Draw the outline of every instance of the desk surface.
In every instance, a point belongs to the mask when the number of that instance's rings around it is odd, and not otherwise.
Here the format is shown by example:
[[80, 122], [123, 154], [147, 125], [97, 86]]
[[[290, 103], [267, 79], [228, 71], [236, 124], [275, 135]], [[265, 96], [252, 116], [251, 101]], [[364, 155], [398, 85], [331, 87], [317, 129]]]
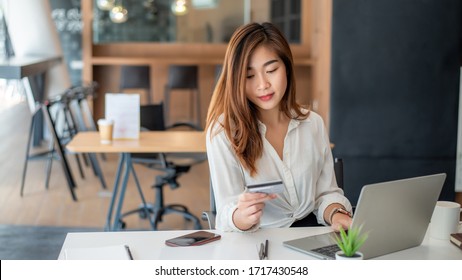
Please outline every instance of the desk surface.
[[6, 58], [0, 59], [0, 78], [5, 79], [21, 79], [25, 77], [32, 76], [44, 72], [53, 66], [61, 62], [61, 56], [28, 56], [26, 57], [18, 57]]
[[66, 147], [70, 152], [93, 153], [184, 153], [188, 152], [193, 153], [206, 153], [205, 132], [199, 131], [142, 131], [138, 140], [115, 140], [110, 144], [100, 144], [99, 132], [79, 132]]
[[[65, 250], [75, 248], [94, 248], [119, 245], [128, 245], [132, 252], [134, 259], [143, 260], [153, 260], [157, 259], [172, 260], [178, 259], [187, 260], [215, 259], [220, 260], [232, 259], [237, 260], [258, 260], [257, 247], [260, 243], [269, 240], [269, 259], [291, 259], [295, 260], [302, 259], [313, 259], [313, 257], [282, 246], [282, 241], [323, 233], [330, 231], [328, 227], [314, 227], [310, 228], [286, 228], [262, 229], [254, 233], [219, 232], [222, 236], [221, 240], [200, 246], [192, 247], [169, 247], [164, 244], [164, 240], [192, 232], [192, 230], [176, 231], [146, 231], [114, 232], [68, 233], [58, 259], [65, 259]], [[426, 237], [423, 243], [419, 246], [383, 256], [377, 259], [452, 259], [462, 259], [462, 251], [448, 241], [438, 240]]]

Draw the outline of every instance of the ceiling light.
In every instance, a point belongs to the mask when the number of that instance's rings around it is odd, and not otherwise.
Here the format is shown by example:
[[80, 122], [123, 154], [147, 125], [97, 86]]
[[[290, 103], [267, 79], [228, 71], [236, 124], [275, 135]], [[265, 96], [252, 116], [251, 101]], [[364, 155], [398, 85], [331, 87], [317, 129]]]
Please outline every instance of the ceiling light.
[[109, 15], [112, 22], [117, 23], [123, 23], [127, 21], [128, 17], [128, 12], [122, 5], [118, 5], [114, 7], [111, 10]]
[[97, 4], [98, 8], [105, 11], [109, 11], [114, 7], [115, 1], [116, 0], [97, 0]]
[[188, 13], [188, 7], [186, 1], [187, 0], [174, 0], [171, 7], [173, 14], [180, 16], [184, 15]]

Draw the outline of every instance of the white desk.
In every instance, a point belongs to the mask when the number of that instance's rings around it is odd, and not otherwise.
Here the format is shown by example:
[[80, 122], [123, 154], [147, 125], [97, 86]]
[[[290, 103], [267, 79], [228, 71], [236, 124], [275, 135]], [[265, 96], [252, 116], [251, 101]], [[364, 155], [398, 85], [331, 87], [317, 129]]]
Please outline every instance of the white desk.
[[[154, 260], [158, 259], [169, 260], [179, 259], [184, 260], [258, 260], [257, 245], [267, 239], [269, 240], [269, 259], [288, 260], [314, 259], [308, 255], [304, 254], [283, 246], [282, 241], [323, 233], [331, 230], [326, 227], [314, 227], [310, 228], [288, 228], [262, 229], [254, 233], [217, 232], [222, 235], [221, 240], [195, 247], [169, 247], [163, 242], [167, 239], [192, 232], [192, 230], [176, 231], [143, 231], [121, 232], [71, 233], [66, 237], [58, 259], [65, 259], [65, 250], [73, 248], [84, 248], [101, 247], [115, 245], [129, 245], [135, 260]], [[421, 246], [416, 247], [383, 256], [378, 259], [443, 259], [447, 260], [454, 259], [462, 260], [462, 251], [448, 241], [437, 240], [426, 237]]]

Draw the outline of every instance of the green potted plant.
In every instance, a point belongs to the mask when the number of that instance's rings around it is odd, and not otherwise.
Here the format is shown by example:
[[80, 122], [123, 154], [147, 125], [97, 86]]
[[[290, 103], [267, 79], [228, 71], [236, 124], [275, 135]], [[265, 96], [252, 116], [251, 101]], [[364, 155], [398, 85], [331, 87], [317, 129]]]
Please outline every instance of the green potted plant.
[[367, 233], [361, 234], [362, 226], [350, 228], [347, 233], [342, 227], [339, 233], [335, 238], [338, 246], [341, 250], [336, 253], [336, 259], [345, 259], [349, 260], [356, 259], [363, 259], [363, 254], [358, 251], [364, 243], [368, 237]]

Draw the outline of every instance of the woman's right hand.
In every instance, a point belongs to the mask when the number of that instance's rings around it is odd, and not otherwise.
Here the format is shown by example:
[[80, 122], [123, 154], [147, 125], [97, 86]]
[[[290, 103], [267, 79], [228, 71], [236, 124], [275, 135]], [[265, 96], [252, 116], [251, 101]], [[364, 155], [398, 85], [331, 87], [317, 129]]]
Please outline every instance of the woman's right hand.
[[233, 214], [233, 221], [236, 227], [244, 231], [249, 229], [253, 226], [259, 222], [262, 215], [265, 204], [264, 202], [273, 199], [277, 197], [277, 194], [255, 193], [244, 192], [240, 195], [238, 199], [237, 208]]

